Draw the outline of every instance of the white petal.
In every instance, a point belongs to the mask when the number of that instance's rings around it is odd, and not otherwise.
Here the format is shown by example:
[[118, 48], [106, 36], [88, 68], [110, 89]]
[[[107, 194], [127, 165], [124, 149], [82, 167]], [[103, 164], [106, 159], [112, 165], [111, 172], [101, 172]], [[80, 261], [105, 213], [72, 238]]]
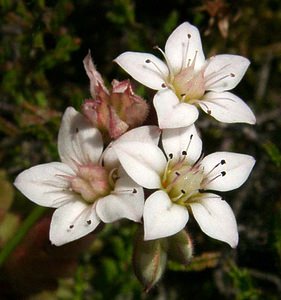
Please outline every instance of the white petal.
[[167, 162], [165, 157], [163, 153], [156, 145], [152, 144], [136, 142], [125, 142], [123, 143], [113, 144], [113, 148], [115, 151], [119, 159], [121, 164], [127, 173], [135, 182], [144, 187], [149, 188], [157, 188], [161, 187], [160, 177], [164, 170]]
[[141, 126], [128, 131], [118, 138], [114, 143], [125, 142], [129, 142], [136, 141], [146, 143], [158, 144], [161, 132], [161, 130], [156, 126]]
[[58, 162], [53, 162], [51, 163], [43, 164], [35, 166], [26, 170], [19, 174], [15, 180], [14, 185], [29, 199], [37, 204], [48, 207], [58, 207], [78, 197], [75, 194], [69, 191], [69, 182], [67, 177], [76, 175], [68, 165]]
[[217, 195], [208, 193], [203, 195], [201, 199], [197, 202], [190, 204], [194, 217], [198, 223], [202, 231], [209, 236], [215, 239], [223, 241], [227, 243], [233, 248], [237, 247], [238, 241], [238, 233], [236, 221], [235, 217], [231, 208], [228, 204]]
[[236, 55], [228, 55], [224, 54], [222, 55], [218, 55], [210, 58], [209, 63], [206, 69], [204, 74], [205, 80], [205, 86], [206, 90], [212, 90], [210, 91], [220, 92], [233, 89], [240, 81], [244, 75], [250, 63], [248, 59], [244, 57]]
[[97, 216], [94, 207], [81, 201], [76, 201], [65, 205], [57, 209], [54, 213], [52, 217], [50, 228], [50, 239], [53, 244], [59, 246], [72, 241], [80, 238], [86, 235], [91, 232], [97, 227], [101, 220]]
[[168, 69], [165, 63], [155, 56], [151, 54], [146, 53], [134, 52], [126, 52], [118, 56], [114, 61], [118, 64], [129, 74], [136, 80], [148, 87], [155, 90], [160, 90], [164, 88], [162, 85], [166, 80], [169, 74]]
[[74, 170], [76, 166], [74, 162], [78, 162], [80, 164], [86, 164], [90, 162], [97, 162], [101, 155], [103, 148], [102, 136], [101, 136], [100, 132], [89, 123], [84, 116], [71, 107], [68, 107], [65, 112], [63, 116], [61, 126], [59, 131], [58, 140], [58, 148], [60, 157], [63, 162], [70, 165]]
[[204, 53], [203, 53], [201, 40], [199, 31], [196, 27], [187, 22], [185, 22], [176, 28], [169, 37], [166, 43], [165, 48], [165, 52], [168, 59], [173, 69], [174, 73], [178, 73], [183, 66], [187, 66], [188, 61], [192, 62], [196, 56], [195, 65], [195, 70], [199, 70], [201, 68], [205, 61]]
[[143, 215], [144, 197], [143, 189], [140, 187], [127, 176], [122, 176], [116, 183], [114, 192], [110, 195], [101, 199], [97, 203], [96, 210], [98, 215], [104, 223], [110, 223], [118, 220], [124, 218], [126, 218], [139, 223]]
[[184, 228], [188, 220], [189, 216], [187, 209], [185, 207], [172, 203], [168, 195], [163, 191], [156, 191], [146, 200], [144, 208], [144, 240], [150, 240], [157, 239], [173, 235], [177, 233]]
[[161, 132], [161, 130], [156, 126], [141, 126], [128, 131], [122, 135], [116, 140], [107, 147], [103, 154], [104, 159], [105, 167], [108, 168], [112, 169], [118, 167], [119, 160], [115, 152], [112, 147], [114, 145], [125, 142], [134, 142], [151, 143], [157, 145], [158, 145]]
[[256, 119], [252, 111], [246, 103], [238, 97], [231, 93], [227, 92], [215, 93], [217, 92], [208, 92], [203, 98], [202, 100], [198, 102], [200, 106], [204, 111], [212, 116], [219, 121], [229, 123], [244, 123], [255, 124]]
[[164, 129], [162, 135], [162, 142], [166, 155], [172, 154], [174, 158], [178, 158], [182, 156], [183, 151], [186, 152], [186, 157], [187, 161], [191, 164], [195, 163], [201, 155], [202, 147], [202, 142], [200, 138], [194, 125], [190, 125], [192, 126], [174, 129]]
[[[204, 169], [204, 173], [206, 177], [207, 183], [204, 187], [204, 189], [208, 189], [222, 191], [227, 191], [235, 189], [241, 186], [247, 179], [255, 163], [255, 159], [251, 156], [243, 154], [228, 152], [216, 152], [207, 156], [202, 160], [201, 165]], [[218, 164], [222, 161], [226, 162], [223, 164]], [[216, 167], [214, 166], [219, 165]]]
[[175, 94], [170, 90], [168, 89], [163, 91], [159, 91], [154, 97], [153, 101], [156, 111], [158, 119], [159, 127], [163, 129], [164, 128], [177, 128], [184, 127], [188, 126], [192, 124], [197, 120], [198, 116], [198, 111], [196, 107], [192, 105], [185, 103], [181, 103]]

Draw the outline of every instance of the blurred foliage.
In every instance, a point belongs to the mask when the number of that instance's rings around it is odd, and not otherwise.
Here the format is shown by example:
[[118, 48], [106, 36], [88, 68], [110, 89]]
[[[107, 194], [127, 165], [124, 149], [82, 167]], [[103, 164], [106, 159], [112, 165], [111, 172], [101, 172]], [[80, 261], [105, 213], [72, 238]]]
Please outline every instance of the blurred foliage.
[[[85, 0], [77, 1], [61, 0], [55, 1], [33, 0], [0, 0], [0, 158], [1, 162], [0, 191], [0, 248], [7, 241], [5, 234], [11, 237], [20, 220], [26, 216], [34, 205], [17, 192], [15, 197], [11, 183], [19, 172], [33, 165], [57, 159], [56, 139], [62, 112], [69, 104], [79, 109], [83, 99], [89, 97], [88, 80], [83, 68], [82, 61], [90, 48], [99, 72], [110, 82], [114, 78], [121, 80], [127, 78], [126, 74], [111, 61], [125, 50], [152, 52], [155, 45], [164, 48], [165, 41], [173, 29], [183, 21], [189, 21], [199, 27], [206, 56], [210, 56], [216, 53], [232, 53], [247, 56], [251, 61], [251, 66], [235, 92], [253, 108], [257, 117], [257, 126], [241, 124], [221, 124], [202, 114], [198, 126], [201, 132], [206, 153], [217, 151], [234, 151], [253, 155], [257, 161], [254, 171], [245, 185], [237, 191], [226, 193], [225, 198], [233, 208], [239, 225], [240, 241], [237, 250], [231, 250], [228, 246], [209, 238], [203, 234], [192, 219], [187, 226], [195, 242], [195, 255], [190, 265], [182, 267], [172, 262], [162, 280], [149, 294], [145, 294], [133, 274], [131, 263], [132, 247], [135, 225], [126, 222], [106, 226], [97, 236], [92, 245], [81, 257], [76, 272], [68, 279], [59, 280], [56, 290], [46, 291], [31, 296], [26, 290], [24, 295], [36, 299], [187, 299], [191, 297], [195, 299], [279, 299], [281, 292], [280, 268], [281, 264], [281, 198], [280, 194], [281, 156], [281, 118], [281, 88], [280, 84], [281, 66], [281, 2], [277, 0], [206, 0], [194, 1], [175, 0], [164, 4], [163, 1], [123, 0]], [[0, 299], [17, 297], [21, 291], [1, 287], [1, 282], [6, 274], [0, 270]], [[150, 102], [154, 92], [134, 83], [139, 93]], [[12, 215], [13, 221], [5, 219]]]

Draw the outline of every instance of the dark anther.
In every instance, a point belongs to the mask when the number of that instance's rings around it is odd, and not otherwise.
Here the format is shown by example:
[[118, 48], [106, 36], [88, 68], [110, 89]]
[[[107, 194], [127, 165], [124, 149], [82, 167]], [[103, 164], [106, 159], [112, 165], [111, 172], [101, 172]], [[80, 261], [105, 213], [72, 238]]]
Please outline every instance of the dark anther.
[[211, 110], [208, 109], [207, 112], [210, 116], [211, 114]]
[[179, 96], [184, 97], [187, 95], [184, 93]]
[[71, 230], [74, 226], [75, 225], [70, 225], [69, 227]]
[[193, 137], [193, 134], [190, 135], [190, 141]]
[[222, 165], [226, 163], [227, 162], [223, 159], [222, 161], [221, 159], [221, 163], [220, 161], [221, 165]]
[[181, 191], [183, 195], [184, 194], [186, 193], [185, 190], [182, 189]]
[[187, 155], [187, 153], [184, 149], [184, 151], [182, 151], [182, 155], [185, 155], [183, 156]]
[[187, 36], [190, 40], [191, 37], [191, 34], [187, 34]]
[[171, 160], [173, 158], [173, 154], [171, 153], [168, 155]]
[[146, 63], [150, 63], [152, 61], [150, 59], [146, 59], [145, 61]]
[[75, 130], [77, 134], [79, 131], [79, 129], [77, 128]]
[[166, 84], [164, 83], [162, 83], [161, 86], [162, 88], [166, 88]]
[[225, 170], [224, 172], [223, 170], [221, 173], [222, 176], [225, 176], [226, 174]]
[[134, 194], [138, 192], [137, 191], [134, 187], [133, 192]]
[[230, 73], [231, 78], [232, 77], [235, 77], [235, 74], [234, 73]]
[[89, 225], [93, 222], [91, 220], [87, 220], [87, 224]]
[[180, 176], [180, 173], [177, 171], [174, 173], [178, 176]]

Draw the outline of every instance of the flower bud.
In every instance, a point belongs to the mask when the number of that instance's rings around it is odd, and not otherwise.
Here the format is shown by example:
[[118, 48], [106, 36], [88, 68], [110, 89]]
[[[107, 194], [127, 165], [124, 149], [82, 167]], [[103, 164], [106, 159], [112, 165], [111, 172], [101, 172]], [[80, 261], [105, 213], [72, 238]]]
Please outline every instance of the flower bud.
[[120, 82], [117, 80], [112, 80], [112, 92], [108, 91], [100, 74], [96, 69], [91, 58], [90, 52], [83, 61], [86, 72], [90, 80], [90, 90], [92, 98], [85, 101], [82, 105], [82, 111], [92, 124], [101, 131], [105, 140], [109, 141], [117, 138], [125, 132], [142, 124], [148, 115], [148, 105], [145, 100], [139, 96], [134, 94], [132, 87], [129, 80], [125, 80]]
[[191, 239], [188, 233], [184, 230], [183, 230], [178, 233], [177, 234], [167, 238], [168, 248], [168, 256], [173, 260], [181, 264], [185, 265], [189, 263], [192, 257], [193, 253], [193, 244]]
[[136, 275], [139, 280], [143, 285], [146, 292], [147, 292], [158, 282], [165, 270], [167, 260], [166, 243], [166, 239], [160, 239], [148, 241], [144, 241], [143, 236], [143, 231], [139, 231], [134, 245], [133, 262], [134, 271]]

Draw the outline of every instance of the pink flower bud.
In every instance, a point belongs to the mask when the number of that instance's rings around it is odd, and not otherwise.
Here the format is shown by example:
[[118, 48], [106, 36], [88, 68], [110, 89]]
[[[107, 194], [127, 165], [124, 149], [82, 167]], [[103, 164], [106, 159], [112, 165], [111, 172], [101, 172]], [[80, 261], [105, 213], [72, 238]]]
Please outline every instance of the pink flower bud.
[[90, 52], [83, 61], [86, 72], [90, 80], [90, 90], [92, 99], [85, 100], [82, 106], [82, 111], [86, 117], [90, 120], [91, 123], [101, 131], [105, 140], [109, 141], [117, 138], [129, 129], [135, 128], [143, 123], [148, 114], [148, 106], [145, 100], [139, 96], [134, 94], [132, 87], [129, 80], [125, 80], [120, 82], [117, 80], [112, 80], [112, 90], [110, 93], [106, 87], [105, 88], [104, 82], [100, 74], [96, 69], [91, 58]]

